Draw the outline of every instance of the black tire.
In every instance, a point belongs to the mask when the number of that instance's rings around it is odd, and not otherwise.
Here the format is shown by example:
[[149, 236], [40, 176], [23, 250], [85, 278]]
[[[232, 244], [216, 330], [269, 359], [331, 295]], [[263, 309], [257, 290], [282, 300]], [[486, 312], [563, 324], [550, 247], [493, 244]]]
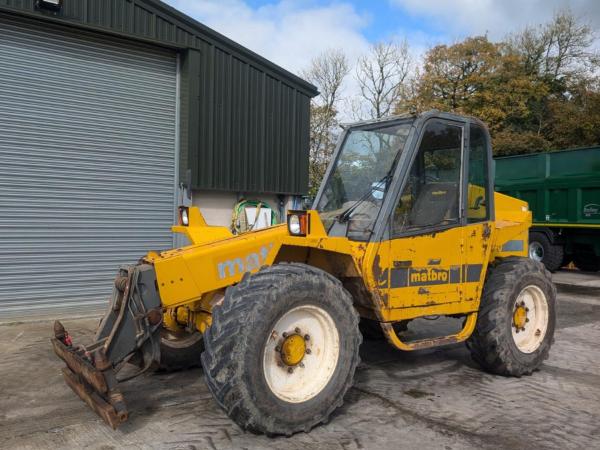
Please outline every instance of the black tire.
[[[355, 370], [359, 362], [359, 348], [362, 338], [358, 329], [358, 316], [353, 306], [352, 297], [339, 281], [325, 272], [313, 267], [297, 263], [284, 263], [261, 269], [257, 274], [244, 276], [240, 283], [227, 289], [223, 303], [213, 310], [212, 324], [205, 333], [205, 351], [201, 356], [207, 384], [216, 401], [241, 428], [257, 433], [290, 435], [302, 431], [308, 432], [312, 427], [327, 421], [331, 413], [343, 403], [343, 397], [352, 384]], [[281, 317], [293, 308], [305, 305], [318, 306], [330, 315], [338, 330], [339, 342], [339, 354], [336, 367], [331, 376], [319, 393], [305, 401], [295, 403], [282, 400], [268, 386], [263, 369], [263, 352], [273, 328]]]
[[542, 251], [541, 261], [549, 271], [554, 272], [563, 266], [564, 252], [564, 248], [562, 245], [552, 244], [546, 234], [539, 232], [531, 232], [529, 236], [529, 247], [530, 245], [529, 253], [531, 258], [534, 259], [532, 255], [532, 246], [539, 245]]
[[573, 261], [576, 267], [581, 271], [594, 272], [600, 271], [600, 257], [599, 257], [592, 253], [575, 253]]
[[[496, 374], [519, 377], [523, 375], [529, 375], [538, 368], [547, 357], [553, 340], [556, 318], [556, 289], [551, 280], [551, 276], [541, 263], [525, 258], [511, 257], [502, 260], [488, 269], [475, 330], [467, 342], [472, 358], [485, 370]], [[516, 299], [523, 289], [531, 285], [537, 286], [545, 296], [548, 309], [547, 331], [537, 349], [529, 353], [522, 352], [517, 346], [513, 337], [513, 315]]]
[[202, 334], [198, 332], [191, 333], [183, 332], [179, 334], [174, 334], [163, 328], [161, 329], [160, 356], [159, 370], [166, 371], [175, 371], [201, 366], [201, 355], [204, 349], [203, 338]]

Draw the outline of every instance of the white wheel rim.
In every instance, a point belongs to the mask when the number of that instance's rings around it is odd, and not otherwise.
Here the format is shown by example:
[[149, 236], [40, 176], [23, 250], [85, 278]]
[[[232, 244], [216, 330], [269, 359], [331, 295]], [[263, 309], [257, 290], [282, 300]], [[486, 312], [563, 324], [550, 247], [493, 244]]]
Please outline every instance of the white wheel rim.
[[513, 306], [513, 311], [521, 305], [526, 308], [527, 320], [523, 328], [519, 329], [516, 327], [511, 315], [511, 326], [513, 339], [518, 349], [524, 353], [531, 353], [538, 349], [545, 337], [547, 331], [549, 315], [549, 310], [546, 296], [542, 290], [537, 286], [533, 285], [529, 285], [522, 290], [518, 296]]
[[[307, 401], [319, 394], [326, 386], [330, 380], [337, 366], [340, 352], [339, 334], [335, 323], [329, 314], [321, 308], [313, 305], [304, 305], [292, 309], [283, 315], [274, 326], [265, 344], [263, 355], [263, 369], [266, 382], [273, 394], [283, 401], [294, 403], [299, 403]], [[309, 337], [305, 344], [310, 353], [305, 354], [300, 364], [292, 367], [284, 365], [276, 348], [280, 346], [283, 334], [293, 332], [296, 328], [300, 329], [300, 335]]]
[[542, 245], [538, 242], [533, 241], [535, 242], [530, 242], [529, 247], [529, 255], [530, 259], [540, 262], [543, 260], [544, 254], [544, 249]]

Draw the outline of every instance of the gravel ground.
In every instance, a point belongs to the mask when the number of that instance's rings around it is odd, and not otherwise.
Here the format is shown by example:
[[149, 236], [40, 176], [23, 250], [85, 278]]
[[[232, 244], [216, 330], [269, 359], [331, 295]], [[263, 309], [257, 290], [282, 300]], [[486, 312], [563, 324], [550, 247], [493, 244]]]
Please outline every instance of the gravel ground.
[[[596, 288], [578, 292], [563, 290], [559, 295], [559, 313], [556, 340], [549, 358], [539, 372], [521, 379], [493, 376], [480, 371], [462, 344], [432, 350], [409, 353], [397, 352], [382, 341], [365, 341], [361, 349], [362, 361], [357, 372], [354, 386], [328, 424], [290, 438], [268, 438], [243, 432], [218, 408], [207, 389], [200, 369], [168, 374], [162, 373], [149, 374], [123, 384], [122, 389], [131, 412], [129, 421], [116, 431], [109, 428], [65, 385], [60, 374], [61, 362], [53, 355], [49, 341], [52, 324], [48, 321], [0, 325], [0, 448], [77, 448], [258, 449], [366, 449], [391, 448], [463, 449], [600, 448], [600, 294]], [[98, 319], [79, 319], [64, 322], [75, 337], [91, 339]]]

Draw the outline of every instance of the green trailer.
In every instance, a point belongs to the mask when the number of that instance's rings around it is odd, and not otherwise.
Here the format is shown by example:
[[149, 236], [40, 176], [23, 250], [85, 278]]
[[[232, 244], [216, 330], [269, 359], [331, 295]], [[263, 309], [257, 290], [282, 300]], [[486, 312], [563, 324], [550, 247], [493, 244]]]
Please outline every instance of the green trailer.
[[529, 253], [531, 258], [543, 262], [549, 270], [554, 271], [572, 261], [579, 269], [587, 271], [600, 271], [600, 147], [578, 149], [498, 158], [495, 161], [495, 184], [498, 191], [527, 201], [533, 213], [533, 225], [530, 231]]

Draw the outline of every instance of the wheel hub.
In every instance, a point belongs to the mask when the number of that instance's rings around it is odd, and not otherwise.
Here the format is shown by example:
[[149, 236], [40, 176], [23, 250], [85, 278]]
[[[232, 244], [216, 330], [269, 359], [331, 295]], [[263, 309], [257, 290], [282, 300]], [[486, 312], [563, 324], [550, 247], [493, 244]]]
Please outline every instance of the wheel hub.
[[324, 309], [312, 304], [307, 304], [295, 307], [282, 315], [273, 326], [267, 338], [263, 352], [263, 369], [266, 383], [273, 394], [282, 400], [293, 403], [299, 403], [304, 402], [319, 394], [331, 379], [337, 367], [340, 354], [340, 337], [337, 326], [330, 314]]
[[512, 319], [512, 336], [517, 349], [524, 353], [533, 353], [542, 343], [548, 327], [549, 317], [549, 308], [545, 293], [537, 285], [529, 285], [522, 289], [517, 298], [514, 304]]
[[513, 326], [516, 328], [517, 332], [525, 329], [525, 326], [527, 321], [527, 309], [524, 304], [520, 304], [516, 306], [513, 315]]
[[536, 241], [532, 241], [529, 245], [529, 255], [530, 259], [540, 262], [544, 259], [544, 249], [542, 245], [538, 242]]
[[305, 338], [299, 334], [291, 334], [286, 337], [280, 347], [280, 353], [281, 359], [286, 366], [297, 366], [302, 360], [306, 353], [306, 347]]

